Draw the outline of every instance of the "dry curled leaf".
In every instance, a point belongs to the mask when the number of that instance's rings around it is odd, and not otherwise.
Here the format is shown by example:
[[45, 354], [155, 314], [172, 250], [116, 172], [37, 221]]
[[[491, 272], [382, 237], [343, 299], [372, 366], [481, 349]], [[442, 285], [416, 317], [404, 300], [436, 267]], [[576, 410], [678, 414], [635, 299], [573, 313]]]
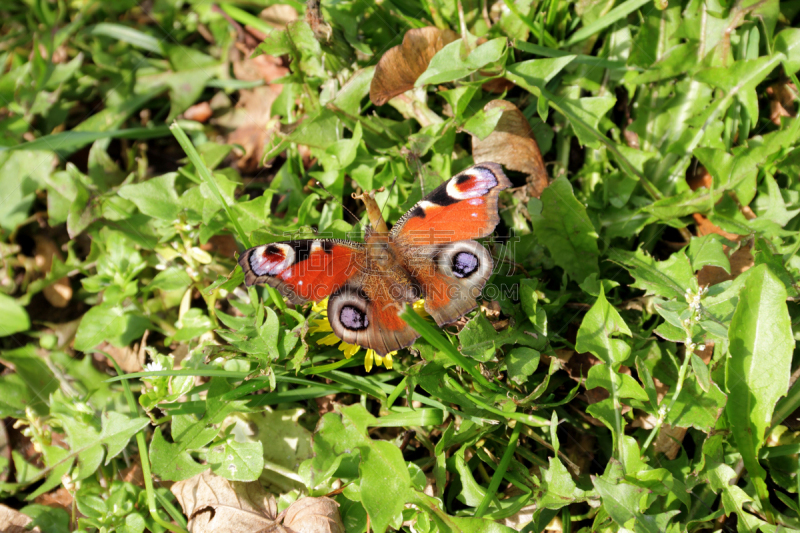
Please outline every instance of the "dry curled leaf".
[[298, 12], [294, 7], [284, 4], [274, 4], [261, 11], [259, 18], [276, 28], [283, 29], [291, 22], [293, 22], [298, 19]]
[[410, 30], [406, 32], [402, 44], [389, 49], [381, 58], [376, 67], [374, 75], [370, 88], [370, 100], [379, 107], [387, 102], [392, 98], [413, 88], [416, 81], [427, 68], [434, 55], [445, 46], [456, 39], [457, 35], [450, 30], [443, 30], [433, 27], [425, 27]]
[[213, 112], [209, 102], [201, 102], [188, 108], [184, 113], [184, 119], [191, 120], [203, 123], [207, 122], [209, 118], [211, 118]]
[[344, 533], [345, 529], [340, 517], [337, 502], [327, 497], [308, 497], [297, 500], [287, 509], [283, 517], [283, 525], [289, 533]]
[[215, 475], [209, 470], [191, 478], [174, 484], [171, 489], [188, 519], [187, 529], [192, 533], [231, 533], [264, 531], [285, 532], [275, 519], [277, 508], [259, 482], [240, 482], [230, 481]]
[[7, 533], [28, 533], [32, 532], [41, 533], [41, 530], [37, 527], [29, 530], [25, 527], [33, 520], [31, 518], [18, 511], [4, 505], [0, 503], [0, 531]]
[[214, 474], [210, 470], [186, 480], [174, 484], [171, 489], [189, 520], [187, 526], [189, 533], [345, 533], [338, 508], [338, 503], [327, 497], [313, 498], [309, 497], [298, 499], [278, 517], [276, 499], [267, 493], [259, 482], [236, 482], [227, 480]]
[[473, 136], [472, 140], [473, 158], [476, 163], [487, 162], [496, 162], [511, 170], [527, 173], [528, 192], [530, 196], [538, 198], [549, 183], [547, 174], [542, 156], [534, 137], [529, 123], [523, 114], [513, 103], [502, 100], [493, 100], [484, 107], [485, 113], [498, 108], [502, 109], [502, 115], [493, 132], [483, 140]]

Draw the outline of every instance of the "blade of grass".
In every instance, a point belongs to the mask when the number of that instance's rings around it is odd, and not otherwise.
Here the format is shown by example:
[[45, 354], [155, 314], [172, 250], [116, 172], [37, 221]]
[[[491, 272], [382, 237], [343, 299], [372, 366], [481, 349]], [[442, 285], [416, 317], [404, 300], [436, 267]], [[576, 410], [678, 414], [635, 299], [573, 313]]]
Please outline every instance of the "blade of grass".
[[512, 435], [501, 459], [493, 475], [488, 489], [483, 499], [477, 508], [474, 515], [477, 518], [483, 517], [491, 501], [495, 496], [516, 449], [520, 432], [521, 424], [516, 424], [512, 431]]
[[498, 391], [501, 389], [487, 380], [479, 371], [474, 364], [468, 361], [453, 345], [440, 335], [435, 328], [416, 313], [410, 305], [406, 304], [405, 310], [400, 313], [400, 317], [404, 320], [428, 342], [449, 357], [457, 365], [472, 376], [474, 380], [483, 386], [493, 391]]
[[102, 36], [107, 37], [130, 44], [133, 46], [156, 54], [163, 55], [164, 51], [161, 46], [159, 39], [131, 27], [115, 23], [102, 22], [95, 25], [88, 30], [88, 34], [94, 36]]
[[564, 43], [565, 48], [571, 46], [588, 38], [613, 24], [646, 4], [652, 4], [652, 0], [629, 0], [619, 5], [611, 10], [603, 16], [572, 34], [568, 40]]

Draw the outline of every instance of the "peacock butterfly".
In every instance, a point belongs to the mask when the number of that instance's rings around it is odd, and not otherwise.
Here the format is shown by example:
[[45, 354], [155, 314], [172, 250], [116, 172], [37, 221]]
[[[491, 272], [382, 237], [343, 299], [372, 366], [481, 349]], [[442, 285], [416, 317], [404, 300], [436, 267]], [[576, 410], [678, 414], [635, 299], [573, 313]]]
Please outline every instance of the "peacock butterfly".
[[493, 261], [489, 251], [473, 239], [489, 236], [499, 222], [498, 193], [512, 185], [498, 163], [483, 163], [469, 168], [449, 179], [412, 207], [389, 232], [373, 196], [362, 194], [372, 225], [367, 230], [364, 243], [333, 239], [305, 239], [265, 244], [246, 250], [239, 259], [247, 286], [263, 282], [275, 288], [292, 303], [317, 302], [329, 297], [328, 318], [334, 333], [345, 342], [372, 349], [382, 356], [410, 345], [420, 336], [398, 314], [406, 304], [424, 297], [425, 309], [440, 327], [454, 322], [477, 306], [477, 300], [492, 271]]

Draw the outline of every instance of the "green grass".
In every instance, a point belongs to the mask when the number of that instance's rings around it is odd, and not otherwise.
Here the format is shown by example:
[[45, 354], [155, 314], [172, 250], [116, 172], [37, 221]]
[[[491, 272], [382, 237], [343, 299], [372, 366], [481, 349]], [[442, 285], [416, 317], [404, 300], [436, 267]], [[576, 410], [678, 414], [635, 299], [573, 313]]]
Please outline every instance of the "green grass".
[[[347, 533], [396, 530], [419, 533], [545, 531], [549, 523], [559, 531], [800, 531], [800, 438], [796, 433], [800, 268], [800, 122], [795, 118], [800, 57], [800, 2], [613, 2], [417, 0], [323, 2], [318, 25], [302, 3], [48, 2], [9, 2], [0, 7], [0, 409], [0, 499], [45, 531], [189, 532], [195, 526], [167, 483], [190, 481], [209, 469], [216, 479], [258, 484], [276, 497], [279, 512], [303, 496], [334, 497]], [[444, 329], [408, 308], [402, 316], [422, 335], [413, 346], [386, 357], [338, 341], [327, 326], [324, 305], [289, 306], [272, 287], [245, 288], [236, 255], [254, 245], [295, 238], [360, 236], [368, 217], [350, 195], [385, 187], [376, 197], [390, 226], [431, 189], [474, 163], [473, 154], [487, 151], [505, 166], [514, 187], [500, 193], [500, 225], [485, 243], [496, 263], [479, 308]], [[369, 98], [377, 63], [410, 30], [432, 26], [456, 32], [415, 78], [417, 87], [378, 107]], [[535, 171], [534, 140], [549, 178], [541, 197], [530, 195], [544, 177]]]

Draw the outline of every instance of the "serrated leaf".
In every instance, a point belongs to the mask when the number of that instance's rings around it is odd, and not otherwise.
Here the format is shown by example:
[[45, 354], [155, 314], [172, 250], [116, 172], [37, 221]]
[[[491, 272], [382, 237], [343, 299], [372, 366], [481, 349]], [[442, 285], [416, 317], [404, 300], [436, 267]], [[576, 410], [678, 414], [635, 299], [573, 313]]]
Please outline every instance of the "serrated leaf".
[[698, 286], [690, 263], [684, 251], [672, 254], [666, 261], [656, 261], [640, 249], [635, 252], [630, 252], [618, 249], [609, 249], [608, 258], [621, 265], [629, 271], [636, 281], [631, 286], [645, 290], [647, 294], [653, 294], [670, 299], [683, 299], [687, 289], [697, 290]]
[[630, 347], [626, 341], [612, 337], [612, 335], [626, 335], [630, 337], [632, 334], [629, 328], [617, 311], [608, 302], [602, 289], [594, 304], [584, 318], [577, 333], [576, 348], [579, 352], [591, 352], [605, 363], [614, 366], [618, 365], [627, 358], [630, 353]]
[[575, 198], [570, 182], [561, 175], [545, 189], [541, 196], [542, 209], [540, 213], [531, 212], [531, 222], [538, 238], [548, 249], [557, 265], [563, 268], [576, 281], [581, 282], [590, 274], [599, 272], [598, 261], [599, 252], [596, 233], [583, 205]]

